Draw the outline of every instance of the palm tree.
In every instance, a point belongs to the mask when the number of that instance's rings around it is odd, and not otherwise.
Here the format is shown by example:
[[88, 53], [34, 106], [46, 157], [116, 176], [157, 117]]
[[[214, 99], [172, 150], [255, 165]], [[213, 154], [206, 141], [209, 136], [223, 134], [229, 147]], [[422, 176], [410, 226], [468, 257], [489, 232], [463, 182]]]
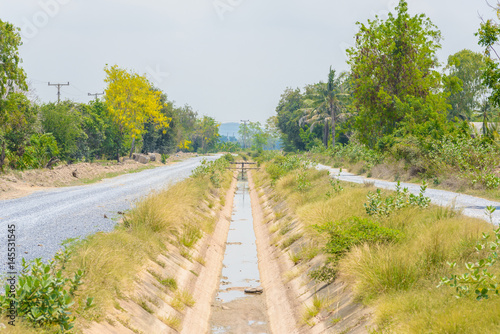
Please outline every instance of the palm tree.
[[309, 94], [310, 98], [304, 101], [304, 104], [309, 107], [304, 108], [305, 115], [301, 120], [301, 122], [311, 123], [311, 132], [316, 124], [320, 123], [324, 124], [323, 137], [324, 146], [328, 146], [328, 124], [331, 123], [332, 143], [333, 148], [335, 145], [335, 128], [339, 113], [342, 108], [343, 97], [349, 95], [345, 93], [344, 77], [344, 73], [336, 77], [336, 71], [330, 67], [327, 83], [320, 83], [312, 87], [312, 92]]

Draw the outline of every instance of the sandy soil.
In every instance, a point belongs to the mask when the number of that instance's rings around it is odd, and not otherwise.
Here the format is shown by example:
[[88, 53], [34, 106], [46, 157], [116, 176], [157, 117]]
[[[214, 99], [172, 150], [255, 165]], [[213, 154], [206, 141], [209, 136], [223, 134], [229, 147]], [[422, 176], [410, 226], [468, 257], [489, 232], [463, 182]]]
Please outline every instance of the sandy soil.
[[[244, 333], [253, 334], [270, 333], [268, 322], [268, 316], [266, 310], [266, 298], [262, 295], [254, 295], [239, 299], [220, 305], [214, 305], [214, 309], [211, 320], [212, 326], [212, 333], [217, 334], [235, 334]], [[232, 328], [228, 332], [225, 328]]]
[[[105, 163], [80, 163], [68, 165], [63, 164], [56, 166], [52, 169], [43, 169], [22, 171], [9, 171], [4, 174], [0, 174], [0, 200], [16, 198], [26, 196], [35, 191], [56, 187], [80, 185], [89, 180], [104, 178], [110, 173], [118, 175], [144, 168], [164, 165], [160, 162], [151, 162], [147, 165], [139, 163], [130, 159], [125, 159], [124, 162], [109, 161]], [[180, 152], [170, 156], [167, 160], [167, 164], [186, 159], [196, 155], [192, 153], [184, 153]], [[75, 173], [76, 177], [72, 174]]]

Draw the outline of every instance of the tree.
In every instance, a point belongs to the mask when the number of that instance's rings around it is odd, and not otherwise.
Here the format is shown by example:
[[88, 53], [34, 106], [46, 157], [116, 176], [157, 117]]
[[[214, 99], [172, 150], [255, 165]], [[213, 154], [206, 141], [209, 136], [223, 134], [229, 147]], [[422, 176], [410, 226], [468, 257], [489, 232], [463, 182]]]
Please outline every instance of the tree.
[[268, 133], [269, 137], [268, 142], [270, 150], [271, 149], [278, 149], [280, 145], [280, 141], [279, 130], [277, 127], [277, 116], [271, 116], [266, 120], [265, 131]]
[[163, 154], [173, 153], [181, 140], [180, 138], [182, 131], [179, 116], [179, 108], [175, 108], [172, 102], [168, 102], [167, 95], [162, 92], [160, 101], [162, 105], [160, 112], [170, 120], [169, 125], [169, 131], [163, 131], [163, 129], [156, 127], [153, 121], [149, 121], [144, 124], [145, 130], [143, 137], [142, 153], [155, 152]]
[[355, 46], [348, 50], [349, 62], [351, 66], [355, 102], [359, 111], [356, 126], [360, 140], [373, 147], [383, 136], [392, 134], [404, 122], [411, 125], [425, 122], [446, 112], [447, 106], [444, 95], [441, 91], [441, 75], [435, 69], [438, 65], [436, 52], [440, 47], [441, 34], [428, 18], [423, 14], [411, 17], [408, 13], [408, 3], [404, 0], [400, 0], [396, 17], [390, 12], [387, 20], [383, 21], [377, 17], [375, 20], [369, 20], [367, 25], [358, 23], [360, 29], [355, 38]]
[[238, 135], [239, 133], [241, 145], [243, 149], [247, 149], [249, 147], [248, 142], [250, 136], [250, 132], [249, 125], [247, 122], [242, 122], [244, 123], [240, 123], [238, 130]]
[[[26, 150], [30, 145], [30, 138], [35, 132], [38, 110], [27, 98], [23, 93], [19, 93], [11, 92], [6, 99], [0, 102], [4, 111], [8, 116], [8, 121], [2, 125], [2, 141], [4, 145], [2, 153], [8, 155], [9, 165], [13, 168], [19, 168], [24, 169], [24, 163]], [[2, 160], [0, 167], [3, 165], [4, 161]]]
[[[485, 61], [486, 65], [482, 76], [484, 84], [490, 89], [491, 93], [489, 100], [493, 107], [500, 107], [500, 69], [499, 64], [500, 60], [500, 56], [498, 52], [494, 47], [497, 46], [500, 39], [500, 27], [494, 20], [490, 19], [482, 23], [479, 30], [476, 34], [479, 39], [479, 45], [485, 47]], [[488, 111], [492, 110], [491, 106], [484, 104], [482, 110], [482, 115], [484, 120], [495, 116], [492, 115], [488, 115]], [[498, 3], [496, 9], [497, 18], [500, 18], [500, 3]]]
[[22, 90], [27, 90], [26, 75], [23, 69], [18, 65], [22, 62], [17, 49], [22, 45], [21, 37], [19, 33], [19, 29], [7, 22], [0, 21], [0, 97], [3, 99], [12, 91], [18, 88]]
[[298, 150], [305, 150], [305, 144], [300, 136], [300, 130], [302, 127], [299, 120], [303, 117], [303, 110], [304, 106], [303, 101], [303, 97], [299, 88], [295, 89], [287, 88], [283, 94], [276, 109], [277, 117], [276, 127], [281, 131], [284, 147], [284, 149], [289, 151]]
[[20, 66], [21, 60], [17, 49], [22, 45], [19, 29], [7, 22], [0, 21], [0, 143], [1, 147], [0, 160], [0, 169], [3, 169], [4, 162], [6, 154], [6, 144], [5, 136], [12, 126], [12, 110], [7, 106], [12, 105], [12, 98], [9, 102], [9, 95], [17, 89], [22, 90], [27, 90], [26, 75], [24, 71]]
[[203, 153], [208, 152], [216, 147], [219, 137], [219, 129], [220, 123], [216, 122], [214, 118], [207, 116], [203, 116], [203, 118], [197, 120], [192, 142], [196, 143], [195, 144], [195, 148], [199, 151]]
[[[130, 153], [130, 158], [135, 148], [135, 139], [141, 137], [145, 130], [144, 123], [151, 121], [165, 132], [169, 125], [171, 118], [166, 117], [161, 111], [162, 106], [161, 99], [161, 92], [154, 89], [150, 82], [145, 77], [133, 72], [129, 72], [114, 65], [115, 66], [105, 68], [106, 76], [105, 81], [108, 85], [105, 91], [105, 98], [108, 105], [108, 109], [114, 120], [118, 126], [121, 134], [129, 134], [132, 138], [132, 145]], [[120, 156], [117, 156], [118, 161]]]
[[450, 95], [448, 98], [451, 108], [448, 114], [448, 119], [452, 120], [456, 117], [463, 119], [472, 120], [474, 112], [478, 110], [481, 106], [484, 98], [487, 92], [487, 87], [483, 85], [483, 81], [482, 77], [485, 64], [485, 58], [482, 54], [474, 52], [470, 50], [465, 49], [458, 52], [453, 55], [449, 56], [447, 69], [450, 77], [454, 77], [458, 79], [461, 87], [460, 91], [455, 91], [447, 89]]
[[347, 95], [344, 90], [342, 79], [345, 75], [336, 76], [336, 71], [330, 67], [327, 84], [321, 82], [311, 87], [313, 88], [311, 93], [306, 92], [306, 98], [304, 103], [307, 107], [305, 110], [307, 114], [304, 118], [305, 121], [311, 124], [311, 132], [317, 123], [323, 123], [324, 128], [323, 133], [323, 142], [326, 148], [328, 145], [328, 137], [329, 123], [331, 124], [332, 142], [332, 147], [335, 147], [336, 127], [337, 117], [343, 106], [343, 98]]
[[329, 128], [328, 124], [331, 119], [327, 103], [324, 99], [322, 93], [326, 91], [325, 84], [321, 82], [317, 84], [306, 86], [303, 102], [304, 107], [303, 110], [305, 115], [300, 120], [300, 126], [302, 123], [306, 123], [310, 126], [308, 130], [302, 129], [299, 130], [301, 135], [302, 140], [306, 145], [306, 149], [310, 142], [314, 141], [314, 134], [311, 134], [318, 125], [322, 125], [323, 145], [327, 148], [329, 137]]
[[271, 136], [266, 129], [261, 126], [260, 122], [250, 122], [241, 124], [238, 132], [240, 136], [250, 140], [251, 144], [251, 148], [255, 150], [262, 151], [268, 144], [269, 140]]
[[40, 110], [42, 129], [44, 133], [51, 133], [55, 138], [59, 147], [61, 156], [64, 159], [78, 159], [85, 156], [78, 145], [86, 140], [86, 135], [82, 128], [82, 115], [79, 109], [79, 105], [71, 101], [67, 100], [59, 103], [55, 103], [51, 102], [41, 106]]

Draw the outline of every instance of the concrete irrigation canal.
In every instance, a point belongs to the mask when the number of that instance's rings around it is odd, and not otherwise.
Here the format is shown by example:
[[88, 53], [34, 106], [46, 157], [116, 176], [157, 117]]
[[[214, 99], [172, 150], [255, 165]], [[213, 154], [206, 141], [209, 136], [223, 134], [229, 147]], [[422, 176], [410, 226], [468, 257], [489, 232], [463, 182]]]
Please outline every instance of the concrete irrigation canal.
[[228, 235], [219, 289], [213, 304], [213, 311], [210, 323], [211, 333], [215, 334], [236, 333], [270, 333], [265, 299], [260, 286], [260, 279], [256, 243], [248, 183], [244, 173], [240, 177], [234, 199], [230, 229]]

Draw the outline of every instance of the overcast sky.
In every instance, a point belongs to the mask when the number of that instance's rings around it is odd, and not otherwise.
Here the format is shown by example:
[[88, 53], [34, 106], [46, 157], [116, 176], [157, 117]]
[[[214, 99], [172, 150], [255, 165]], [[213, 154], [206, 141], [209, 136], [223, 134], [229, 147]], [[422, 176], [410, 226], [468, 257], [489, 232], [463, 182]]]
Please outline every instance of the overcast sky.
[[[147, 74], [151, 81], [179, 105], [189, 104], [201, 114], [215, 117], [219, 122], [238, 121], [245, 119], [262, 122], [273, 115], [281, 94], [286, 87], [299, 87], [327, 79], [329, 65], [340, 71], [348, 69], [344, 50], [352, 44], [357, 21], [364, 22], [377, 16], [385, 17], [398, 3], [394, 0], [0, 0], [0, 19], [12, 23], [21, 28], [24, 44], [20, 50], [24, 68], [41, 101], [57, 101], [56, 88], [47, 86], [47, 82], [58, 83], [70, 82], [71, 86], [62, 88], [62, 98], [83, 102], [91, 100], [87, 93], [103, 92], [104, 88], [104, 66], [113, 64]], [[425, 13], [442, 32], [443, 38], [439, 59], [443, 64], [449, 55], [466, 48], [480, 52], [475, 34], [480, 24], [479, 13], [486, 18], [495, 17], [485, 0], [408, 0], [411, 14]]]

